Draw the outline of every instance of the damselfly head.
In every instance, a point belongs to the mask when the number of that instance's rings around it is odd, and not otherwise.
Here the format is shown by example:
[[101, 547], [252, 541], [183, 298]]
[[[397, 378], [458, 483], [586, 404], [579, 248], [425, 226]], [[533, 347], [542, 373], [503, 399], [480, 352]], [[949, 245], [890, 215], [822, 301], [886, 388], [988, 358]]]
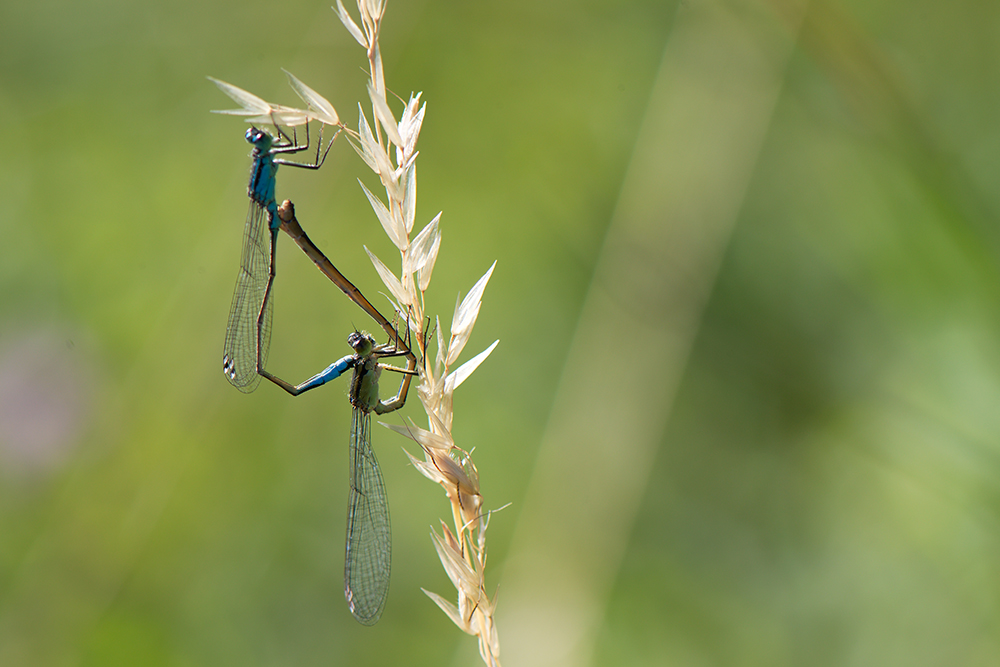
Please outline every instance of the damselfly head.
[[270, 135], [263, 131], [255, 127], [250, 127], [245, 134], [246, 141], [261, 150], [267, 150], [272, 142]]
[[373, 350], [374, 340], [368, 333], [355, 331], [350, 334], [348, 338], [348, 343], [354, 350], [356, 354], [363, 356], [368, 356]]

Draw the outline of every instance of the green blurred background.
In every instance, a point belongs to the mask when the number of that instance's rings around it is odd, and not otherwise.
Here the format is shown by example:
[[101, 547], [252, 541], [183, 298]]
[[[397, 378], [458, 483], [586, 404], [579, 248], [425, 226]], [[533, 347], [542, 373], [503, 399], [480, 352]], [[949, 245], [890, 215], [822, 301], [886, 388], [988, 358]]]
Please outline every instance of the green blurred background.
[[[976, 0], [777, 0], [390, 2], [382, 36], [387, 85], [401, 96], [421, 89], [428, 107], [421, 142], [418, 227], [442, 210], [443, 244], [426, 305], [448, 325], [456, 297], [498, 260], [466, 357], [501, 339], [495, 353], [457, 393], [454, 436], [476, 456], [487, 508], [512, 503], [491, 522], [488, 586], [497, 586], [501, 654], [507, 665], [1000, 665], [1000, 317], [1000, 194], [1000, 5]], [[0, 123], [10, 146], [0, 171], [0, 666], [477, 664], [475, 640], [460, 634], [419, 589], [453, 596], [427, 535], [448, 510], [442, 492], [409, 468], [398, 436], [379, 428], [374, 435], [393, 510], [394, 576], [385, 614], [372, 630], [355, 624], [342, 597], [342, 567], [349, 409], [342, 384], [292, 399], [269, 385], [248, 396], [231, 389], [221, 373], [221, 345], [239, 258], [249, 152], [240, 121], [207, 113], [230, 105], [206, 74], [291, 105], [282, 66], [328, 97], [352, 126], [365, 93], [364, 56], [325, 3], [9, 0], [0, 5]], [[369, 295], [381, 288], [361, 244], [391, 264], [394, 255], [355, 180], [376, 185], [348, 145], [340, 141], [319, 174], [283, 169], [277, 197], [291, 197], [310, 236]], [[347, 332], [372, 325], [283, 238], [270, 369], [298, 382], [345, 354]], [[423, 416], [416, 400], [391, 421]]]

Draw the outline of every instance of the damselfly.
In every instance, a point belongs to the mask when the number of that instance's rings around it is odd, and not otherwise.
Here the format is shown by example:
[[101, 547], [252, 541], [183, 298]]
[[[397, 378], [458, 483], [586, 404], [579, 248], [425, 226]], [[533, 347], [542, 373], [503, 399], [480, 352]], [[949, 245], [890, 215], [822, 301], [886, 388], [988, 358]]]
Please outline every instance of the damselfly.
[[[253, 146], [250, 176], [247, 190], [250, 201], [245, 227], [240, 271], [234, 292], [227, 326], [224, 349], [224, 371], [231, 384], [248, 394], [256, 388], [260, 380], [257, 370], [264, 367], [269, 347], [273, 306], [272, 286], [275, 274], [276, 239], [280, 225], [275, 197], [276, 174], [279, 164], [317, 170], [323, 164], [337, 134], [323, 150], [323, 125], [339, 122], [334, 112], [324, 114], [271, 104], [241, 89], [221, 81], [210, 79], [228, 95], [242, 106], [241, 110], [219, 112], [240, 115], [252, 115], [251, 122], [269, 122], [274, 126], [277, 138], [254, 126], [246, 131], [245, 138]], [[314, 160], [310, 164], [283, 159], [280, 155], [300, 153], [309, 149], [309, 122], [315, 119], [321, 122], [319, 139]], [[295, 125], [306, 125], [306, 143], [299, 145]], [[314, 92], [289, 74], [297, 93]], [[292, 128], [292, 138], [282, 129], [282, 125]]]
[[[392, 412], [404, 405], [411, 378], [416, 374], [416, 358], [407, 347], [400, 349], [393, 345], [378, 345], [370, 334], [354, 331], [347, 339], [355, 354], [343, 357], [309, 380], [294, 386], [261, 368], [260, 374], [295, 396], [337, 378], [350, 368], [353, 372], [349, 393], [353, 411], [350, 438], [350, 478], [345, 555], [345, 595], [351, 612], [357, 621], [365, 625], [373, 625], [378, 621], [383, 609], [388, 589], [391, 565], [391, 537], [389, 512], [383, 480], [375, 454], [370, 445], [370, 415]], [[398, 394], [385, 402], [378, 399], [378, 382], [383, 369], [404, 373]], [[407, 369], [381, 364], [380, 358], [406, 356], [408, 360]]]

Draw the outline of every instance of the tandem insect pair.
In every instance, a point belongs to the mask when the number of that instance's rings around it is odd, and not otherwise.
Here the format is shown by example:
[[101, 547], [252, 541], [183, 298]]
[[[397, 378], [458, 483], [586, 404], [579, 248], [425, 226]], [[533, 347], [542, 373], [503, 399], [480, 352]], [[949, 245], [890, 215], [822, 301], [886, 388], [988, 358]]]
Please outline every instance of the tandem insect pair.
[[[350, 436], [350, 475], [345, 552], [345, 594], [351, 613], [361, 624], [372, 625], [378, 621], [385, 604], [391, 570], [391, 537], [388, 504], [381, 472], [370, 442], [370, 415], [392, 412], [403, 406], [413, 376], [417, 374], [417, 359], [398, 331], [327, 258], [307, 236], [296, 219], [291, 201], [278, 205], [275, 196], [276, 174], [280, 165], [319, 170], [342, 127], [333, 109], [323, 98], [289, 74], [291, 85], [310, 107], [309, 112], [271, 104], [234, 86], [211, 78], [220, 89], [244, 108], [220, 113], [249, 116], [248, 121], [273, 126], [275, 135], [253, 126], [246, 131], [245, 138], [253, 147], [248, 192], [250, 202], [245, 224], [240, 267], [229, 314], [224, 345], [223, 368], [228, 381], [243, 392], [253, 392], [264, 377], [295, 397], [352, 371], [348, 394], [353, 412]], [[293, 385], [265, 370], [271, 333], [276, 244], [279, 230], [284, 230], [330, 280], [376, 321], [390, 339], [387, 344], [378, 344], [370, 334], [354, 331], [347, 338], [353, 351], [303, 383]], [[378, 383], [383, 369], [402, 373], [398, 394], [387, 400], [379, 400]], [[296, 162], [286, 157], [310, 150], [309, 125], [312, 120], [320, 122], [319, 139], [312, 162]], [[337, 132], [323, 150], [323, 126], [338, 125]], [[381, 358], [406, 357], [406, 369], [381, 363]], [[300, 145], [295, 127], [305, 125], [305, 142]]]

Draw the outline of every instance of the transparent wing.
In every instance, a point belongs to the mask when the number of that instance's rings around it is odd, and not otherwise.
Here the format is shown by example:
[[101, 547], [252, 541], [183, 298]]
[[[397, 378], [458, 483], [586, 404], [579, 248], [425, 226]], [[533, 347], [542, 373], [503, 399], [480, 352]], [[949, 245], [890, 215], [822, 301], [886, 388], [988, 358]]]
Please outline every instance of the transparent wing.
[[369, 438], [370, 416], [354, 408], [350, 444], [350, 487], [348, 508], [345, 568], [345, 594], [350, 609], [356, 620], [365, 625], [373, 625], [378, 621], [383, 609], [389, 585], [391, 561], [391, 541], [389, 511], [383, 480]]
[[[234, 292], [227, 326], [224, 350], [224, 371], [229, 382], [246, 394], [254, 391], [262, 378], [257, 372], [257, 350], [260, 345], [262, 369], [265, 364], [269, 347], [273, 306], [273, 294], [268, 293], [271, 257], [277, 232], [269, 232], [269, 223], [267, 210], [256, 202], [251, 201], [245, 227], [240, 271]], [[258, 342], [258, 318], [260, 318], [260, 330]]]

